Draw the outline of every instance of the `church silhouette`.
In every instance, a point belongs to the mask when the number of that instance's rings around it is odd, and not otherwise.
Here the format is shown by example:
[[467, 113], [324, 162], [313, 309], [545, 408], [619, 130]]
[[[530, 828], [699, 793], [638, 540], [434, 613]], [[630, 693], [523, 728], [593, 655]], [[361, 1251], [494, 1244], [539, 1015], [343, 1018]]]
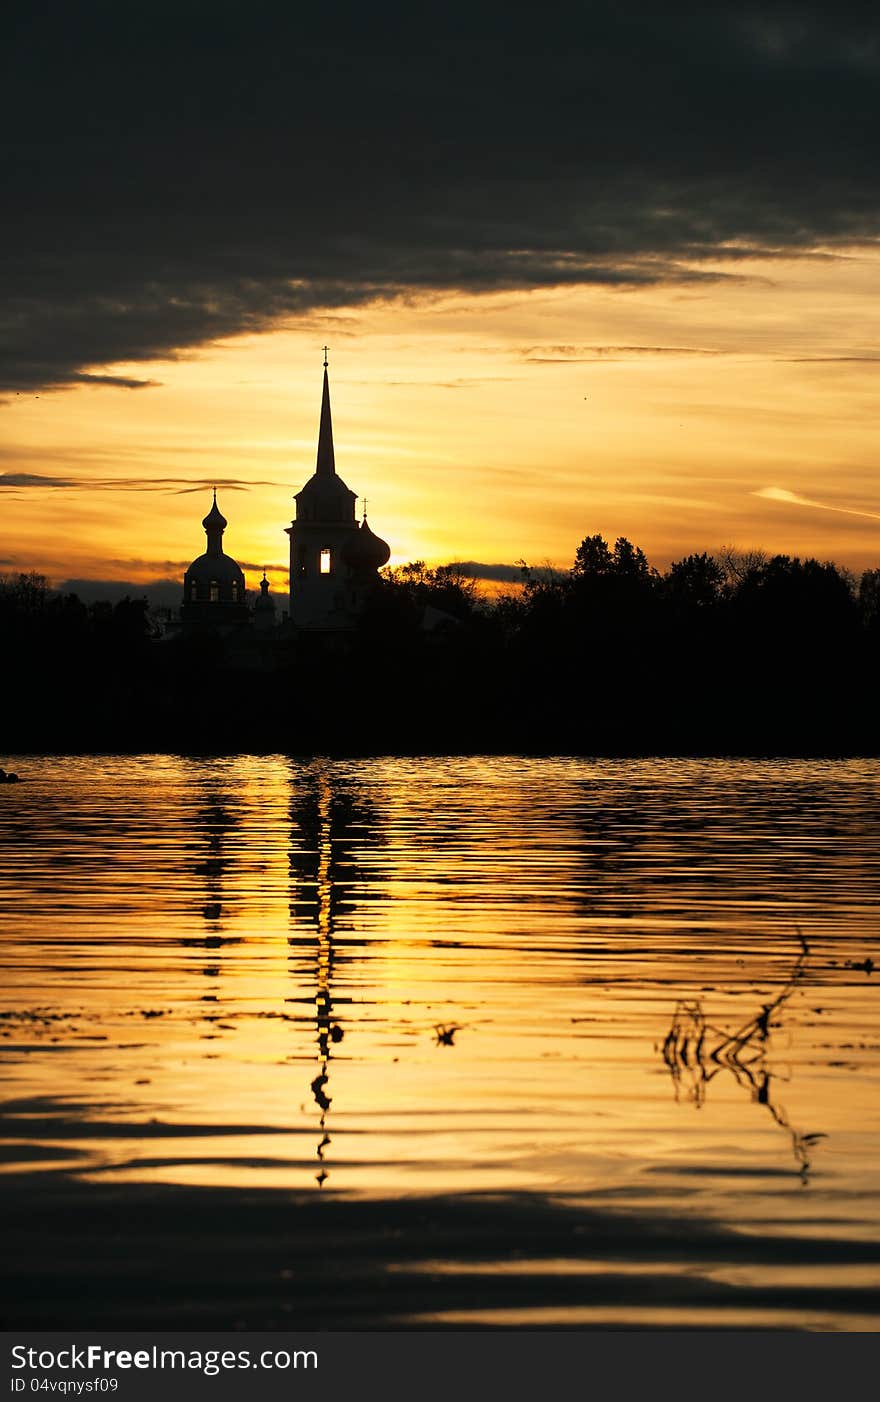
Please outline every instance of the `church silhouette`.
[[[390, 546], [368, 526], [365, 507], [359, 523], [356, 515], [357, 496], [336, 472], [329, 384], [327, 350], [325, 346], [322, 398], [315, 472], [295, 495], [296, 514], [286, 531], [290, 540], [290, 611], [281, 618], [297, 630], [336, 632], [353, 628], [378, 584], [378, 572], [390, 559]], [[223, 538], [228, 522], [219, 509], [215, 489], [211, 509], [202, 523], [207, 539], [207, 550], [191, 563], [184, 576], [180, 620], [187, 631], [227, 632], [252, 626], [263, 632], [276, 628], [276, 609], [264, 570], [259, 596], [252, 608], [247, 600], [245, 575], [237, 562], [223, 551]]]

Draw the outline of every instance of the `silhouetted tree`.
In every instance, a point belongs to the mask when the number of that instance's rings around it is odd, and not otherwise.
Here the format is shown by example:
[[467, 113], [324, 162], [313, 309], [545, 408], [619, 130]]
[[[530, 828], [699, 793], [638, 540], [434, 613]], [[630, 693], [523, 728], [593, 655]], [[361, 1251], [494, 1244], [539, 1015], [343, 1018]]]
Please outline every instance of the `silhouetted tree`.
[[665, 577], [666, 592], [671, 599], [684, 605], [707, 608], [718, 603], [721, 598], [726, 576], [723, 566], [712, 556], [704, 552], [700, 554], [692, 554], [679, 561], [672, 563]]
[[44, 610], [50, 593], [49, 581], [45, 575], [32, 571], [0, 575], [0, 607], [5, 613], [31, 614]]
[[607, 544], [603, 537], [597, 534], [583, 539], [576, 551], [574, 562], [571, 568], [571, 575], [574, 580], [594, 579], [610, 576], [614, 567], [614, 560]]
[[864, 571], [860, 579], [858, 595], [859, 612], [864, 625], [871, 630], [880, 630], [880, 569]]
[[468, 618], [474, 611], [478, 602], [476, 581], [462, 570], [461, 566], [454, 563], [429, 568], [423, 561], [415, 561], [383, 572], [386, 589], [403, 595], [422, 608], [429, 606], [444, 612], [457, 619]]

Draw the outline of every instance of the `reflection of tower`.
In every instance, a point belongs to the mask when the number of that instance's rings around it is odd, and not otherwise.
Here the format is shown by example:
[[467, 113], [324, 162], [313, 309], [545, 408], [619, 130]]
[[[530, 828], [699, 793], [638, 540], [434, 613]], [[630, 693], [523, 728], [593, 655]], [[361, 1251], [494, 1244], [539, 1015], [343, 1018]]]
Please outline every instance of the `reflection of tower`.
[[[334, 819], [341, 801], [333, 795], [328, 767], [319, 763], [307, 778], [305, 792], [294, 796], [291, 815], [293, 821], [290, 866], [293, 885], [290, 913], [297, 921], [305, 921], [311, 930], [305, 942], [310, 949], [309, 970], [315, 982], [314, 1009], [318, 1070], [309, 1087], [320, 1114], [319, 1122], [320, 1136], [317, 1151], [320, 1167], [316, 1177], [320, 1187], [329, 1177], [324, 1155], [331, 1142], [326, 1121], [332, 1100], [329, 1089], [333, 1045], [342, 1040], [343, 1030], [333, 1019], [332, 981], [334, 961], [334, 922], [343, 890], [337, 877], [334, 847]], [[304, 941], [292, 934], [289, 945], [294, 949]]]
[[187, 851], [193, 855], [192, 870], [198, 893], [198, 907], [205, 923], [202, 936], [181, 938], [180, 943], [185, 947], [207, 951], [201, 971], [206, 977], [217, 977], [221, 971], [220, 952], [225, 945], [240, 942], [222, 933], [225, 926], [225, 895], [230, 865], [230, 837], [235, 831], [238, 820], [233, 799], [223, 791], [216, 776], [209, 776], [199, 785], [198, 800], [188, 812], [187, 823], [189, 837]]
[[332, 1101], [327, 1092], [331, 1056], [330, 1043], [342, 1039], [342, 1029], [331, 1023], [332, 1008], [331, 983], [333, 951], [332, 880], [331, 794], [329, 782], [325, 773], [319, 777], [317, 799], [318, 807], [317, 856], [318, 860], [317, 883], [317, 906], [318, 938], [316, 964], [316, 990], [315, 999], [319, 1072], [311, 1084], [312, 1093], [321, 1113], [319, 1122], [322, 1134], [317, 1153], [322, 1163], [316, 1180], [321, 1187], [329, 1174], [323, 1163], [325, 1150], [331, 1141], [326, 1129], [326, 1117]]
[[226, 838], [235, 825], [224, 803], [223, 795], [211, 790], [206, 796], [204, 806], [198, 810], [195, 828], [203, 845], [203, 856], [194, 866], [195, 873], [202, 879], [203, 891], [202, 913], [205, 919], [218, 928], [223, 912], [223, 886], [227, 860], [224, 848]]
[[[346, 928], [353, 907], [352, 892], [356, 874], [356, 848], [375, 841], [373, 807], [348, 787], [341, 789], [334, 781], [333, 764], [319, 760], [300, 773], [294, 781], [291, 805], [291, 838], [290, 857], [292, 930], [289, 938], [292, 972], [300, 985], [306, 979], [315, 992], [290, 1000], [309, 1007], [308, 1020], [314, 1018], [317, 1072], [310, 1081], [311, 1095], [319, 1110], [318, 1183], [323, 1185], [328, 1175], [325, 1155], [330, 1143], [328, 1119], [331, 1104], [330, 1081], [334, 1051], [345, 1035], [337, 1017], [338, 1009], [352, 1001], [333, 992], [333, 977], [357, 956]], [[358, 901], [369, 899], [366, 891], [361, 888]], [[340, 942], [340, 925], [347, 937]], [[368, 872], [376, 873], [373, 862]], [[368, 873], [359, 872], [360, 881]]]

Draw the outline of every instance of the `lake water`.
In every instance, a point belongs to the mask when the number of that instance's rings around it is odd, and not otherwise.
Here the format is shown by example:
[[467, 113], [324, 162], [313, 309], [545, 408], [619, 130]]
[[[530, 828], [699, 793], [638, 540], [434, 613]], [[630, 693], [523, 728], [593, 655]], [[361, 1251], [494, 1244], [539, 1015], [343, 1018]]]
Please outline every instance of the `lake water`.
[[385, 1253], [371, 1268], [408, 1283], [387, 1317], [412, 1325], [715, 1325], [871, 1329], [880, 1324], [880, 970], [880, 791], [880, 761], [531, 759], [522, 757], [336, 760], [145, 757], [17, 758], [25, 783], [0, 788], [0, 931], [3, 1166], [8, 1182], [31, 1184], [33, 1203], [70, 1183], [86, 1202], [135, 1184], [287, 1192], [323, 1213], [341, 1205], [366, 1222], [378, 1204], [470, 1211], [482, 1234], [438, 1233], [396, 1262]]

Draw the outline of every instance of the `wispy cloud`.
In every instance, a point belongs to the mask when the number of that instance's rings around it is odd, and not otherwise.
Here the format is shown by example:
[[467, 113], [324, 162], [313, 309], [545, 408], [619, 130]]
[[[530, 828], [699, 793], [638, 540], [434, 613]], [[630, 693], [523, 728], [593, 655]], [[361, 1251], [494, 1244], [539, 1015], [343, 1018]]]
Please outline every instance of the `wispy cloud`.
[[202, 479], [174, 478], [148, 478], [78, 477], [38, 473], [9, 471], [0, 473], [0, 490], [31, 488], [107, 490], [129, 492], [154, 492], [180, 495], [213, 490], [216, 486], [218, 491], [247, 491], [255, 487], [282, 487], [286, 484], [265, 480], [250, 480], [218, 477]]
[[[409, 379], [411, 380], [382, 380], [382, 385], [386, 387], [431, 388], [457, 390], [474, 388], [489, 383], [508, 383], [515, 382], [513, 377], [503, 376], [475, 376], [473, 377], [460, 377], [453, 380], [443, 381]], [[347, 383], [372, 384], [376, 382], [362, 380]]]
[[110, 374], [99, 374], [82, 372], [73, 375], [73, 383], [90, 384], [135, 390], [149, 388], [160, 387], [162, 382], [150, 379], [127, 377]]
[[880, 520], [880, 513], [849, 507], [837, 506], [833, 504], [814, 500], [782, 488], [774, 487], [765, 487], [755, 491], [752, 495], [765, 499], [791, 505], [876, 520]]
[[701, 347], [646, 345], [545, 345], [520, 348], [518, 355], [528, 363], [556, 364], [561, 363], [593, 363], [599, 361], [621, 360], [647, 356], [718, 356], [728, 353], [720, 349]]

